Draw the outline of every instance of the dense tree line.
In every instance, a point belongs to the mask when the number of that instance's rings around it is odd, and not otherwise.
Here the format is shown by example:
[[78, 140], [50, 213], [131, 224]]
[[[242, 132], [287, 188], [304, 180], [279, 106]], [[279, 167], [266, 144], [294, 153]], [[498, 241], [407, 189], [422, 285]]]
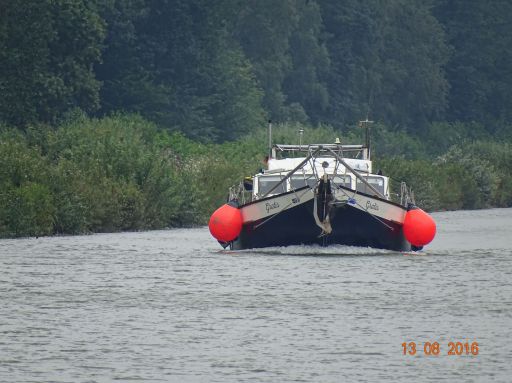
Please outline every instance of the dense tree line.
[[225, 200], [227, 188], [258, 169], [265, 149], [265, 121], [269, 118], [282, 122], [275, 130], [275, 141], [297, 142], [297, 129], [305, 128], [304, 142], [330, 141], [339, 136], [345, 143], [360, 143], [362, 131], [353, 124], [366, 115], [378, 122], [373, 132], [378, 166], [395, 180], [405, 179], [416, 191], [416, 201], [429, 210], [512, 206], [512, 123], [512, 72], [509, 67], [512, 57], [512, 3], [505, 0], [482, 2], [475, 0], [247, 0], [0, 0], [0, 237], [161, 228], [205, 223], [212, 210]]
[[[261, 128], [240, 140], [216, 144], [204, 144], [188, 139], [178, 132], [159, 131], [156, 125], [137, 116], [119, 115], [97, 119], [76, 112], [56, 128], [31, 127], [22, 132], [13, 128], [0, 130], [0, 237], [30, 236], [151, 229], [205, 224], [213, 210], [226, 201], [228, 187], [238, 183], [247, 175], [254, 174], [261, 165], [261, 156], [265, 151], [265, 129]], [[439, 155], [433, 158], [418, 139], [380, 127], [376, 133], [382, 145], [377, 147], [380, 160], [374, 164], [392, 178], [392, 192], [399, 192], [398, 181], [403, 180], [413, 186], [417, 203], [427, 210], [470, 209], [494, 206], [512, 206], [512, 176], [509, 171], [512, 160], [511, 143], [495, 142], [485, 135], [471, 142], [461, 142], [454, 136], [449, 142], [437, 147]], [[325, 142], [340, 134], [328, 125], [310, 129], [295, 122], [276, 126], [276, 139], [283, 142], [294, 142], [299, 128], [305, 128], [304, 142]], [[361, 141], [361, 130], [353, 127], [341, 138], [348, 143]], [[435, 130], [425, 138], [433, 144], [438, 140]]]
[[395, 129], [421, 135], [430, 123], [437, 121], [477, 122], [490, 131], [506, 128], [512, 112], [512, 73], [509, 69], [512, 52], [512, 5], [509, 1], [421, 0], [257, 0], [110, 0], [106, 1], [66, 0], [1, 0], [0, 5], [0, 122], [23, 128], [38, 122], [56, 124], [68, 110], [79, 108], [94, 117], [118, 111], [137, 112], [166, 129], [180, 131], [189, 137], [206, 141], [233, 140], [258, 127], [267, 119], [328, 124], [342, 128], [367, 115]]

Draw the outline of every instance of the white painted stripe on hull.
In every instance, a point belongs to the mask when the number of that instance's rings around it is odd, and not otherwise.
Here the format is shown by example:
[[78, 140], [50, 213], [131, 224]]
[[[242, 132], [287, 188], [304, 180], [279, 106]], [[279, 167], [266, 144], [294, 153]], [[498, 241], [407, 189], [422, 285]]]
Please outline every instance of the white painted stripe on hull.
[[360, 210], [365, 211], [372, 215], [391, 221], [401, 224], [403, 224], [405, 217], [406, 213], [406, 209], [384, 201], [370, 197], [365, 196], [360, 194], [355, 194], [352, 199], [355, 200], [355, 203], [347, 203]]
[[306, 202], [314, 198], [314, 193], [310, 188], [299, 192], [282, 195], [277, 195], [272, 198], [260, 201], [241, 207], [243, 222], [246, 223], [256, 221], [268, 217]]
[[[314, 193], [312, 189], [308, 189], [295, 193], [291, 193], [283, 195], [277, 195], [271, 198], [252, 203], [241, 207], [241, 211], [244, 224], [266, 218], [309, 201], [314, 198]], [[348, 199], [347, 195], [339, 192], [335, 192], [335, 196], [338, 200], [343, 199], [348, 204], [353, 207], [366, 212], [377, 217], [401, 224], [404, 222], [406, 212], [405, 208], [371, 197], [359, 194], [355, 194]]]

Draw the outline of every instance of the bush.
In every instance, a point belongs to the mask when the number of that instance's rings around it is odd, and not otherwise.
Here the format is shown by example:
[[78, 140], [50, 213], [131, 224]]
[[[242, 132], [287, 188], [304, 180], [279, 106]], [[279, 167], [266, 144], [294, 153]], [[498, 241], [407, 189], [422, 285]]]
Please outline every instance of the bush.
[[48, 189], [45, 185], [34, 183], [27, 183], [19, 187], [12, 187], [2, 191], [0, 195], [0, 202], [3, 207], [0, 217], [0, 226], [3, 230], [2, 236], [35, 236], [48, 235], [53, 233], [54, 214], [54, 207], [52, 201], [52, 197]]
[[[255, 174], [261, 167], [261, 161], [268, 151], [267, 128], [261, 127], [239, 141], [209, 144], [195, 142], [178, 133], [168, 134], [136, 115], [117, 115], [93, 120], [80, 113], [76, 113], [55, 129], [45, 126], [29, 127], [24, 134], [4, 127], [0, 132], [0, 236], [47, 235], [57, 233], [71, 234], [125, 230], [140, 230], [205, 224], [213, 211], [226, 201], [229, 187], [241, 181], [244, 176]], [[427, 210], [469, 209], [496, 206], [512, 206], [512, 148], [510, 143], [489, 141], [476, 127], [458, 124], [434, 124], [422, 140], [378, 125], [373, 128], [375, 155], [374, 169], [381, 169], [398, 184], [402, 179], [414, 189], [417, 204]], [[364, 138], [364, 129], [349, 127], [342, 133], [328, 126], [311, 127], [298, 123], [274, 124], [273, 143], [299, 143], [299, 129], [304, 129], [302, 144], [333, 142], [338, 136], [344, 144], [361, 143]], [[470, 129], [474, 141], [460, 140]]]

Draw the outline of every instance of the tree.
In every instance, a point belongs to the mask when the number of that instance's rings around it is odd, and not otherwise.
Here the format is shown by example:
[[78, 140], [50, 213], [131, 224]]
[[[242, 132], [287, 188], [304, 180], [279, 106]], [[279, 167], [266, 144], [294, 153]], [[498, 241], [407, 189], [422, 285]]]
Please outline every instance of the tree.
[[94, 3], [86, 1], [48, 0], [34, 1], [10, 0], [1, 2], [0, 17], [0, 88], [2, 99], [0, 106], [0, 120], [18, 126], [22, 126], [39, 121], [54, 122], [67, 110], [78, 107], [86, 111], [95, 111], [99, 104], [99, 90], [100, 84], [95, 78], [91, 65], [100, 59], [100, 49], [104, 34], [104, 23], [98, 14]]
[[242, 47], [245, 54], [251, 62], [260, 86], [264, 91], [263, 104], [270, 118], [277, 120], [287, 120], [287, 111], [286, 106], [287, 98], [282, 89], [283, 82], [292, 67], [292, 59], [289, 52], [289, 40], [298, 23], [299, 18], [294, 0], [273, 1], [269, 0], [245, 2], [240, 6], [233, 34]]
[[261, 105], [262, 94], [256, 83], [250, 62], [246, 59], [237, 43], [228, 35], [225, 13], [228, 5], [223, 2], [212, 4], [204, 0], [187, 1], [183, 0], [118, 0], [104, 10], [104, 16], [109, 24], [108, 45], [104, 55], [104, 62], [97, 67], [98, 77], [105, 82], [102, 104], [104, 112], [121, 109], [139, 112], [167, 129], [181, 130], [190, 137], [202, 140], [219, 140], [232, 139], [252, 129], [264, 120]]
[[171, 88], [167, 85], [156, 81], [157, 73], [148, 56], [148, 48], [144, 44], [138, 30], [139, 26], [145, 24], [148, 11], [145, 0], [113, 0], [104, 4], [101, 9], [101, 13], [107, 24], [107, 32], [105, 42], [105, 48], [102, 54], [102, 61], [95, 66], [96, 77], [103, 82], [101, 90], [101, 114], [109, 113], [122, 110], [140, 113], [156, 121], [163, 120], [162, 114], [168, 109], [172, 92]]
[[446, 66], [446, 70], [450, 85], [448, 118], [452, 121], [478, 122], [486, 125], [491, 132], [495, 130], [494, 125], [498, 122], [509, 122], [512, 116], [512, 73], [510, 69], [510, 63], [512, 59], [512, 34], [510, 26], [512, 22], [512, 2], [504, 0], [498, 0], [490, 2], [451, 0], [438, 0], [434, 9], [435, 14], [445, 28], [448, 42], [453, 46], [454, 50], [453, 54]]
[[446, 103], [447, 84], [443, 70], [449, 52], [444, 41], [442, 28], [430, 12], [429, 6], [419, 1], [394, 0], [385, 2], [374, 0], [363, 2], [352, 0], [339, 1], [325, 0], [320, 3], [326, 30], [329, 35], [327, 45], [331, 58], [331, 70], [328, 83], [330, 99], [329, 122], [337, 126], [356, 121], [369, 113], [376, 119], [390, 125], [408, 129], [412, 131], [425, 127], [426, 122], [441, 117]]
[[293, 105], [302, 110], [306, 117], [314, 122], [318, 122], [324, 118], [329, 102], [329, 97], [326, 82], [330, 67], [329, 54], [322, 38], [323, 30], [323, 24], [319, 6], [314, 0], [304, 2], [297, 2], [297, 11], [299, 19], [296, 27], [289, 39], [289, 47], [292, 63], [292, 67], [286, 75], [283, 82], [283, 90], [290, 105], [289, 115], [296, 121], [301, 121], [300, 117], [293, 113]]
[[376, 116], [383, 116], [384, 121], [391, 125], [396, 125], [410, 132], [417, 134], [424, 132], [430, 122], [442, 119], [447, 105], [448, 83], [443, 69], [449, 57], [450, 51], [445, 42], [445, 37], [441, 26], [431, 13], [428, 3], [417, 0], [397, 0], [390, 2], [380, 29], [382, 34], [381, 48], [379, 54], [379, 64], [376, 69], [379, 80], [378, 86], [375, 90], [372, 108]]

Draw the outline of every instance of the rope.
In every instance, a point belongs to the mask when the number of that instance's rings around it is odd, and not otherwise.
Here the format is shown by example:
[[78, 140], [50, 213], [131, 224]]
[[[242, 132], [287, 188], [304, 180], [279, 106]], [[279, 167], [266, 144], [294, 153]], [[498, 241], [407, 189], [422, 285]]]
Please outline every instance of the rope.
[[[317, 211], [317, 195], [315, 195], [314, 200], [313, 216], [318, 227], [320, 227], [322, 231], [320, 235], [318, 236], [321, 237], [326, 236], [332, 232], [332, 228], [330, 224], [329, 216], [325, 217], [323, 222], [321, 222], [318, 216]], [[324, 211], [324, 218], [325, 216], [325, 209]], [[325, 203], [324, 205], [324, 210], [325, 208]]]

